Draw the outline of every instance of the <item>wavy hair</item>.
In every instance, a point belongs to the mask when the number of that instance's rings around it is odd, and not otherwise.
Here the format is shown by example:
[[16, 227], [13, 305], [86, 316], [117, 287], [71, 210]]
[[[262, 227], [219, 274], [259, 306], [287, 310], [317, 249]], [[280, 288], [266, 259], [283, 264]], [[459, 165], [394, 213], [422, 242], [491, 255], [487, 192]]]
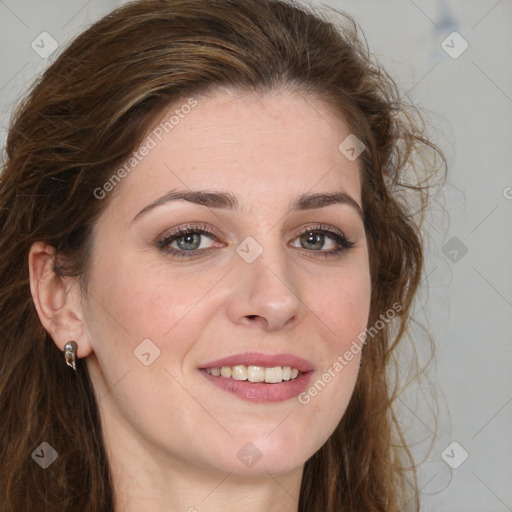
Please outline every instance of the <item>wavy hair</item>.
[[[354, 20], [339, 12], [335, 19], [289, 0], [136, 0], [114, 11], [77, 36], [32, 86], [11, 119], [0, 181], [0, 434], [0, 509], [4, 512], [28, 510], [105, 512], [114, 509], [113, 491], [97, 405], [84, 361], [79, 360], [76, 375], [65, 366], [62, 355], [39, 321], [29, 286], [28, 255], [33, 242], [42, 241], [55, 247], [58, 259], [54, 269], [57, 276], [75, 276], [86, 286], [93, 226], [109, 200], [98, 200], [93, 194], [134, 151], [164, 108], [184, 97], [230, 87], [240, 91], [264, 93], [286, 88], [319, 99], [342, 116], [367, 149], [360, 157], [363, 208], [371, 271], [371, 304], [368, 325], [373, 325], [395, 302], [403, 306], [393, 321], [383, 327], [364, 347], [356, 387], [345, 414], [329, 440], [305, 463], [298, 506], [300, 512], [397, 512], [406, 506], [419, 511], [415, 465], [392, 407], [397, 391], [390, 372], [397, 347], [409, 327], [413, 300], [419, 284], [423, 263], [421, 220], [399, 193], [406, 188], [417, 196], [420, 214], [427, 204], [428, 192], [423, 178], [404, 183], [404, 172], [422, 177], [435, 175], [441, 167], [435, 161], [443, 154], [427, 138], [418, 111], [404, 101], [394, 81], [372, 57]], [[44, 472], [34, 463], [30, 454], [44, 439], [58, 451], [59, 458]]]

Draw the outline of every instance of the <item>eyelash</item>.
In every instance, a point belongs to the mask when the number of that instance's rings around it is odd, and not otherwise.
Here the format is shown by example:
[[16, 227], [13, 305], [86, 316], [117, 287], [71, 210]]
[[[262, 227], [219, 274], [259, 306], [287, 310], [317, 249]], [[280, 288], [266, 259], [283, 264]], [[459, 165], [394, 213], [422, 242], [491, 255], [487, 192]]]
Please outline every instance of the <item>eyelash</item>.
[[[217, 240], [214, 231], [203, 225], [197, 226], [186, 225], [188, 226], [178, 228], [157, 241], [157, 246], [167, 254], [180, 258], [192, 258], [205, 251], [210, 249], [181, 250], [168, 247], [172, 242], [189, 234], [197, 234], [205, 236], [213, 240]], [[354, 242], [350, 241], [341, 231], [335, 230], [328, 226], [322, 224], [314, 226], [307, 226], [294, 238], [298, 238], [310, 232], [326, 235], [339, 245], [338, 248], [328, 251], [321, 250], [313, 251], [302, 248], [306, 251], [316, 253], [315, 256], [328, 258], [337, 256], [354, 246]]]

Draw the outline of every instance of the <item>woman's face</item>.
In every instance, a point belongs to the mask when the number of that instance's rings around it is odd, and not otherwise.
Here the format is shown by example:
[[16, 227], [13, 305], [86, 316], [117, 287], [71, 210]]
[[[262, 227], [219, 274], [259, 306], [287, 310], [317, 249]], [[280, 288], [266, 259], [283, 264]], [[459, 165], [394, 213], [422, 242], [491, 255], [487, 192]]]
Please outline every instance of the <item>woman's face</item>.
[[[83, 335], [93, 347], [87, 363], [97, 395], [106, 438], [130, 457], [142, 446], [145, 453], [180, 468], [189, 463], [201, 468], [256, 475], [275, 474], [298, 468], [328, 439], [346, 410], [359, 371], [359, 354], [341, 368], [336, 364], [367, 325], [370, 297], [370, 280], [366, 237], [359, 209], [361, 201], [358, 161], [346, 158], [337, 147], [351, 134], [346, 124], [321, 101], [295, 93], [264, 95], [236, 95], [225, 90], [206, 97], [185, 100], [162, 114], [162, 125], [156, 125], [116, 189], [95, 227]], [[330, 370], [331, 379], [321, 376]]]

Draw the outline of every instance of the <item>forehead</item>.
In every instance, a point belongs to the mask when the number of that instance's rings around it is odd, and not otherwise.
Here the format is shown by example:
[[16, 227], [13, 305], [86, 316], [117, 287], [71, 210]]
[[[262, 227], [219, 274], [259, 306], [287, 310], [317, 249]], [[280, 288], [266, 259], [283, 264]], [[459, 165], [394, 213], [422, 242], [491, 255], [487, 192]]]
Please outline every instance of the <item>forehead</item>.
[[290, 201], [298, 195], [308, 191], [317, 193], [341, 191], [348, 193], [361, 204], [358, 160], [350, 161], [338, 147], [351, 133], [344, 119], [327, 104], [319, 100], [299, 93], [241, 94], [226, 90], [198, 98], [184, 98], [163, 111], [148, 133], [139, 149], [140, 154], [144, 153], [119, 185], [112, 202], [113, 207], [131, 211], [171, 190], [216, 190], [231, 191], [249, 208], [263, 208]]

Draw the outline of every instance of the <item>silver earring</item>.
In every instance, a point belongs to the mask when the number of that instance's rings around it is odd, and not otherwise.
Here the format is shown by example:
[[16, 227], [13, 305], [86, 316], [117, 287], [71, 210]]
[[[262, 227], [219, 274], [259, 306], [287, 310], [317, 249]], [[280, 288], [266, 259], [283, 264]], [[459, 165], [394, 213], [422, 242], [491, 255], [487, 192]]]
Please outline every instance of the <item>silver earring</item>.
[[70, 341], [65, 345], [64, 350], [64, 355], [65, 361], [68, 366], [72, 367], [75, 372], [76, 372], [76, 361], [77, 343], [74, 341]]

